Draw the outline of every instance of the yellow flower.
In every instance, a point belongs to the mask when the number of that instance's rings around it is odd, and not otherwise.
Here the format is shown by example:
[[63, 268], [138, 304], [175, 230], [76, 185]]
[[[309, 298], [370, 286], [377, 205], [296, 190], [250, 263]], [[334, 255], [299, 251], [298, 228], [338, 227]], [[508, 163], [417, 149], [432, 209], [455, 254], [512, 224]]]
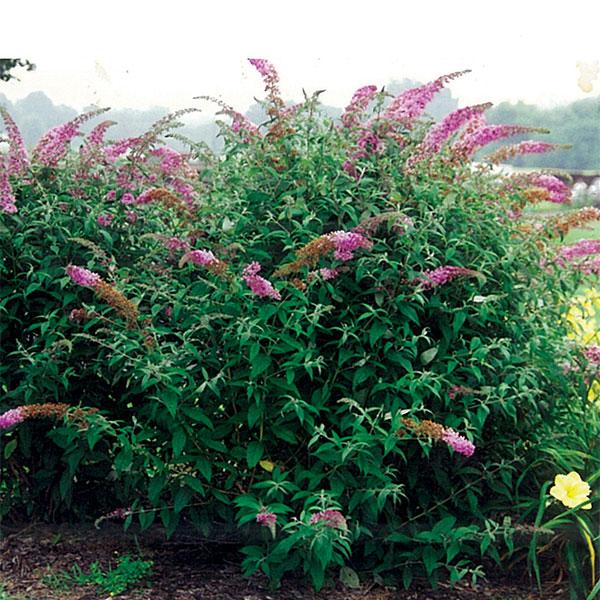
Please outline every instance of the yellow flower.
[[[580, 475], [576, 472], [572, 471], [566, 475], [556, 475], [554, 483], [556, 484], [550, 489], [549, 493], [564, 505], [569, 508], [573, 508], [581, 504], [585, 501], [589, 499], [590, 492], [590, 488], [589, 484], [581, 479]], [[591, 509], [591, 502], [580, 507], [585, 510]]]
[[596, 289], [592, 288], [588, 288], [573, 298], [574, 302], [570, 305], [566, 315], [566, 319], [569, 325], [568, 337], [585, 345], [600, 342], [600, 330], [598, 318], [600, 317], [600, 295]]
[[600, 380], [595, 380], [592, 384], [589, 390], [588, 395], [588, 400], [591, 402], [600, 402]]

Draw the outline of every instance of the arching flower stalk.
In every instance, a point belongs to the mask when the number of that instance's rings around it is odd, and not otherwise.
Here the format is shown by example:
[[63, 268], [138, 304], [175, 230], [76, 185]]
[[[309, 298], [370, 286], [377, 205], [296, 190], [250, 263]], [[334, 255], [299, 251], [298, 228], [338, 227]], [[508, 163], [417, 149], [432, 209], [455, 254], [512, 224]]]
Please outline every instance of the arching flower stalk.
[[485, 161], [489, 162], [493, 164], [498, 164], [506, 161], [516, 156], [527, 154], [541, 154], [560, 149], [567, 149], [572, 147], [572, 145], [566, 144], [558, 144], [536, 141], [527, 140], [516, 144], [503, 147], [497, 150], [491, 154], [485, 157]]

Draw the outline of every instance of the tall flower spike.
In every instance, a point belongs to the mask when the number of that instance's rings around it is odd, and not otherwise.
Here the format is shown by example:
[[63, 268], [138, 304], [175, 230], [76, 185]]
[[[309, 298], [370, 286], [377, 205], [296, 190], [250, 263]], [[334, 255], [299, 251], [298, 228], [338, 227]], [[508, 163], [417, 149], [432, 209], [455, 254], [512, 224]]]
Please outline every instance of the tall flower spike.
[[368, 85], [360, 88], [354, 93], [352, 98], [341, 117], [341, 121], [346, 128], [352, 128], [360, 125], [361, 118], [368, 106], [375, 96], [377, 92], [377, 86], [373, 85]]
[[517, 125], [488, 125], [476, 129], [468, 133], [452, 145], [452, 151], [457, 155], [466, 158], [472, 156], [476, 151], [492, 142], [520, 134], [533, 132], [542, 133], [548, 133], [546, 129], [528, 127]]
[[443, 143], [447, 140], [464, 125], [473, 119], [475, 116], [483, 114], [483, 112], [492, 106], [491, 102], [458, 109], [450, 113], [439, 123], [429, 129], [421, 145], [421, 152], [428, 154], [438, 152], [441, 148]]
[[411, 121], [422, 115], [427, 105], [433, 98], [444, 86], [448, 82], [471, 71], [465, 70], [444, 75], [433, 81], [421, 86], [404, 91], [394, 98], [384, 113], [384, 119], [391, 121], [400, 122], [409, 127]]
[[244, 270], [242, 276], [247, 285], [256, 296], [263, 297], [269, 297], [276, 300], [281, 300], [281, 294], [273, 286], [269, 281], [257, 274], [261, 269], [261, 265], [257, 262], [251, 262]]
[[279, 76], [273, 64], [266, 59], [250, 58], [248, 60], [252, 66], [254, 66], [261, 76], [265, 85], [265, 90], [269, 101], [271, 105], [268, 109], [268, 113], [270, 117], [278, 116], [284, 105], [279, 88]]
[[20, 131], [18, 127], [8, 112], [4, 107], [0, 107], [0, 116], [2, 116], [8, 136], [9, 144], [8, 167], [9, 174], [22, 174], [28, 168], [30, 164], [27, 151]]
[[13, 214], [17, 212], [16, 201], [9, 178], [9, 167], [8, 160], [4, 155], [0, 154], [0, 212], [9, 214]]
[[35, 147], [32, 154], [33, 159], [43, 166], [48, 167], [56, 167], [58, 163], [68, 152], [70, 143], [73, 138], [80, 134], [79, 127], [85, 122], [108, 110], [109, 109], [97, 109], [83, 114], [64, 124], [50, 129], [39, 141]]
[[475, 276], [478, 274], [476, 271], [462, 267], [448, 265], [424, 272], [421, 275], [413, 280], [413, 284], [420, 284], [425, 290], [429, 290], [433, 288], [447, 283], [459, 277], [471, 276]]

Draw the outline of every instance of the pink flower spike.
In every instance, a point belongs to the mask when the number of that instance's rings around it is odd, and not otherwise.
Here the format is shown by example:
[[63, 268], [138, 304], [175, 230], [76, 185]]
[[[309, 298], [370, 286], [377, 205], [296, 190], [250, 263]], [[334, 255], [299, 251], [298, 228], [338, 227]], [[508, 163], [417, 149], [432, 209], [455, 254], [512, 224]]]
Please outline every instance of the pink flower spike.
[[491, 103], [486, 103], [459, 109], [449, 114], [438, 124], [430, 128], [425, 137], [421, 145], [424, 153], [428, 154], [439, 151], [446, 140], [468, 122], [476, 115], [480, 115], [487, 109], [491, 107]]
[[353, 252], [360, 248], [368, 249], [372, 249], [372, 242], [361, 234], [353, 231], [345, 231], [341, 230], [330, 233], [326, 236], [335, 244], [334, 258], [338, 260], [345, 261], [351, 260], [353, 257]]
[[466, 268], [447, 265], [429, 271], [425, 271], [421, 276], [413, 280], [413, 284], [421, 284], [425, 290], [429, 290], [440, 285], [443, 285], [461, 276], [473, 276], [477, 275], [477, 272]]
[[542, 188], [548, 192], [548, 200], [554, 203], [561, 204], [565, 204], [570, 202], [570, 191], [568, 186], [558, 178], [554, 176], [546, 174], [540, 174], [532, 176], [529, 180], [534, 186]]
[[362, 115], [377, 92], [377, 86], [373, 85], [368, 85], [358, 89], [354, 94], [350, 102], [341, 117], [341, 120], [345, 128], [350, 128], [358, 126]]
[[97, 274], [85, 268], [73, 265], [66, 266], [66, 271], [69, 276], [76, 284], [87, 287], [95, 287], [102, 281], [101, 277]]
[[9, 428], [24, 421], [25, 418], [22, 412], [20, 407], [8, 410], [0, 415], [0, 430]]
[[450, 428], [446, 428], [442, 436], [442, 440], [446, 443], [458, 453], [468, 457], [473, 455], [476, 446], [466, 438]]
[[260, 297], [269, 297], [275, 300], [281, 300], [281, 295], [268, 280], [256, 274], [261, 270], [261, 265], [255, 261], [246, 266], [242, 274], [243, 279], [254, 294]]

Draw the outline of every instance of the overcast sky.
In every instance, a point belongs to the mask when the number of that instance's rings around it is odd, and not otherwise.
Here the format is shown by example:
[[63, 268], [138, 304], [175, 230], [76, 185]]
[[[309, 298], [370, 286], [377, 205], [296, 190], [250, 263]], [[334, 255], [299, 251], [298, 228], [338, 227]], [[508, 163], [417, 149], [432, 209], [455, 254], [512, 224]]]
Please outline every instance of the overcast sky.
[[269, 58], [280, 71], [284, 98], [300, 99], [303, 86], [308, 92], [324, 88], [323, 102], [344, 107], [357, 87], [367, 84], [383, 85], [392, 79], [408, 78], [426, 81], [449, 72], [470, 68], [474, 72], [451, 84], [451, 91], [463, 104], [522, 100], [548, 106], [600, 94], [600, 80], [591, 78], [581, 89], [581, 68], [592, 74], [600, 56], [600, 4], [597, 0], [541, 1], [533, 0], [471, 1], [333, 0], [259, 1], [129, 0], [94, 2], [56, 0], [41, 2], [23, 1], [1, 6], [0, 57], [25, 57], [37, 64], [36, 72], [20, 72], [21, 82], [0, 83], [0, 91], [13, 101], [41, 88], [55, 102], [81, 108], [87, 105], [144, 108], [157, 105], [178, 108], [196, 105], [192, 96], [212, 93], [244, 111], [262, 91], [260, 79], [245, 59], [249, 57]]

